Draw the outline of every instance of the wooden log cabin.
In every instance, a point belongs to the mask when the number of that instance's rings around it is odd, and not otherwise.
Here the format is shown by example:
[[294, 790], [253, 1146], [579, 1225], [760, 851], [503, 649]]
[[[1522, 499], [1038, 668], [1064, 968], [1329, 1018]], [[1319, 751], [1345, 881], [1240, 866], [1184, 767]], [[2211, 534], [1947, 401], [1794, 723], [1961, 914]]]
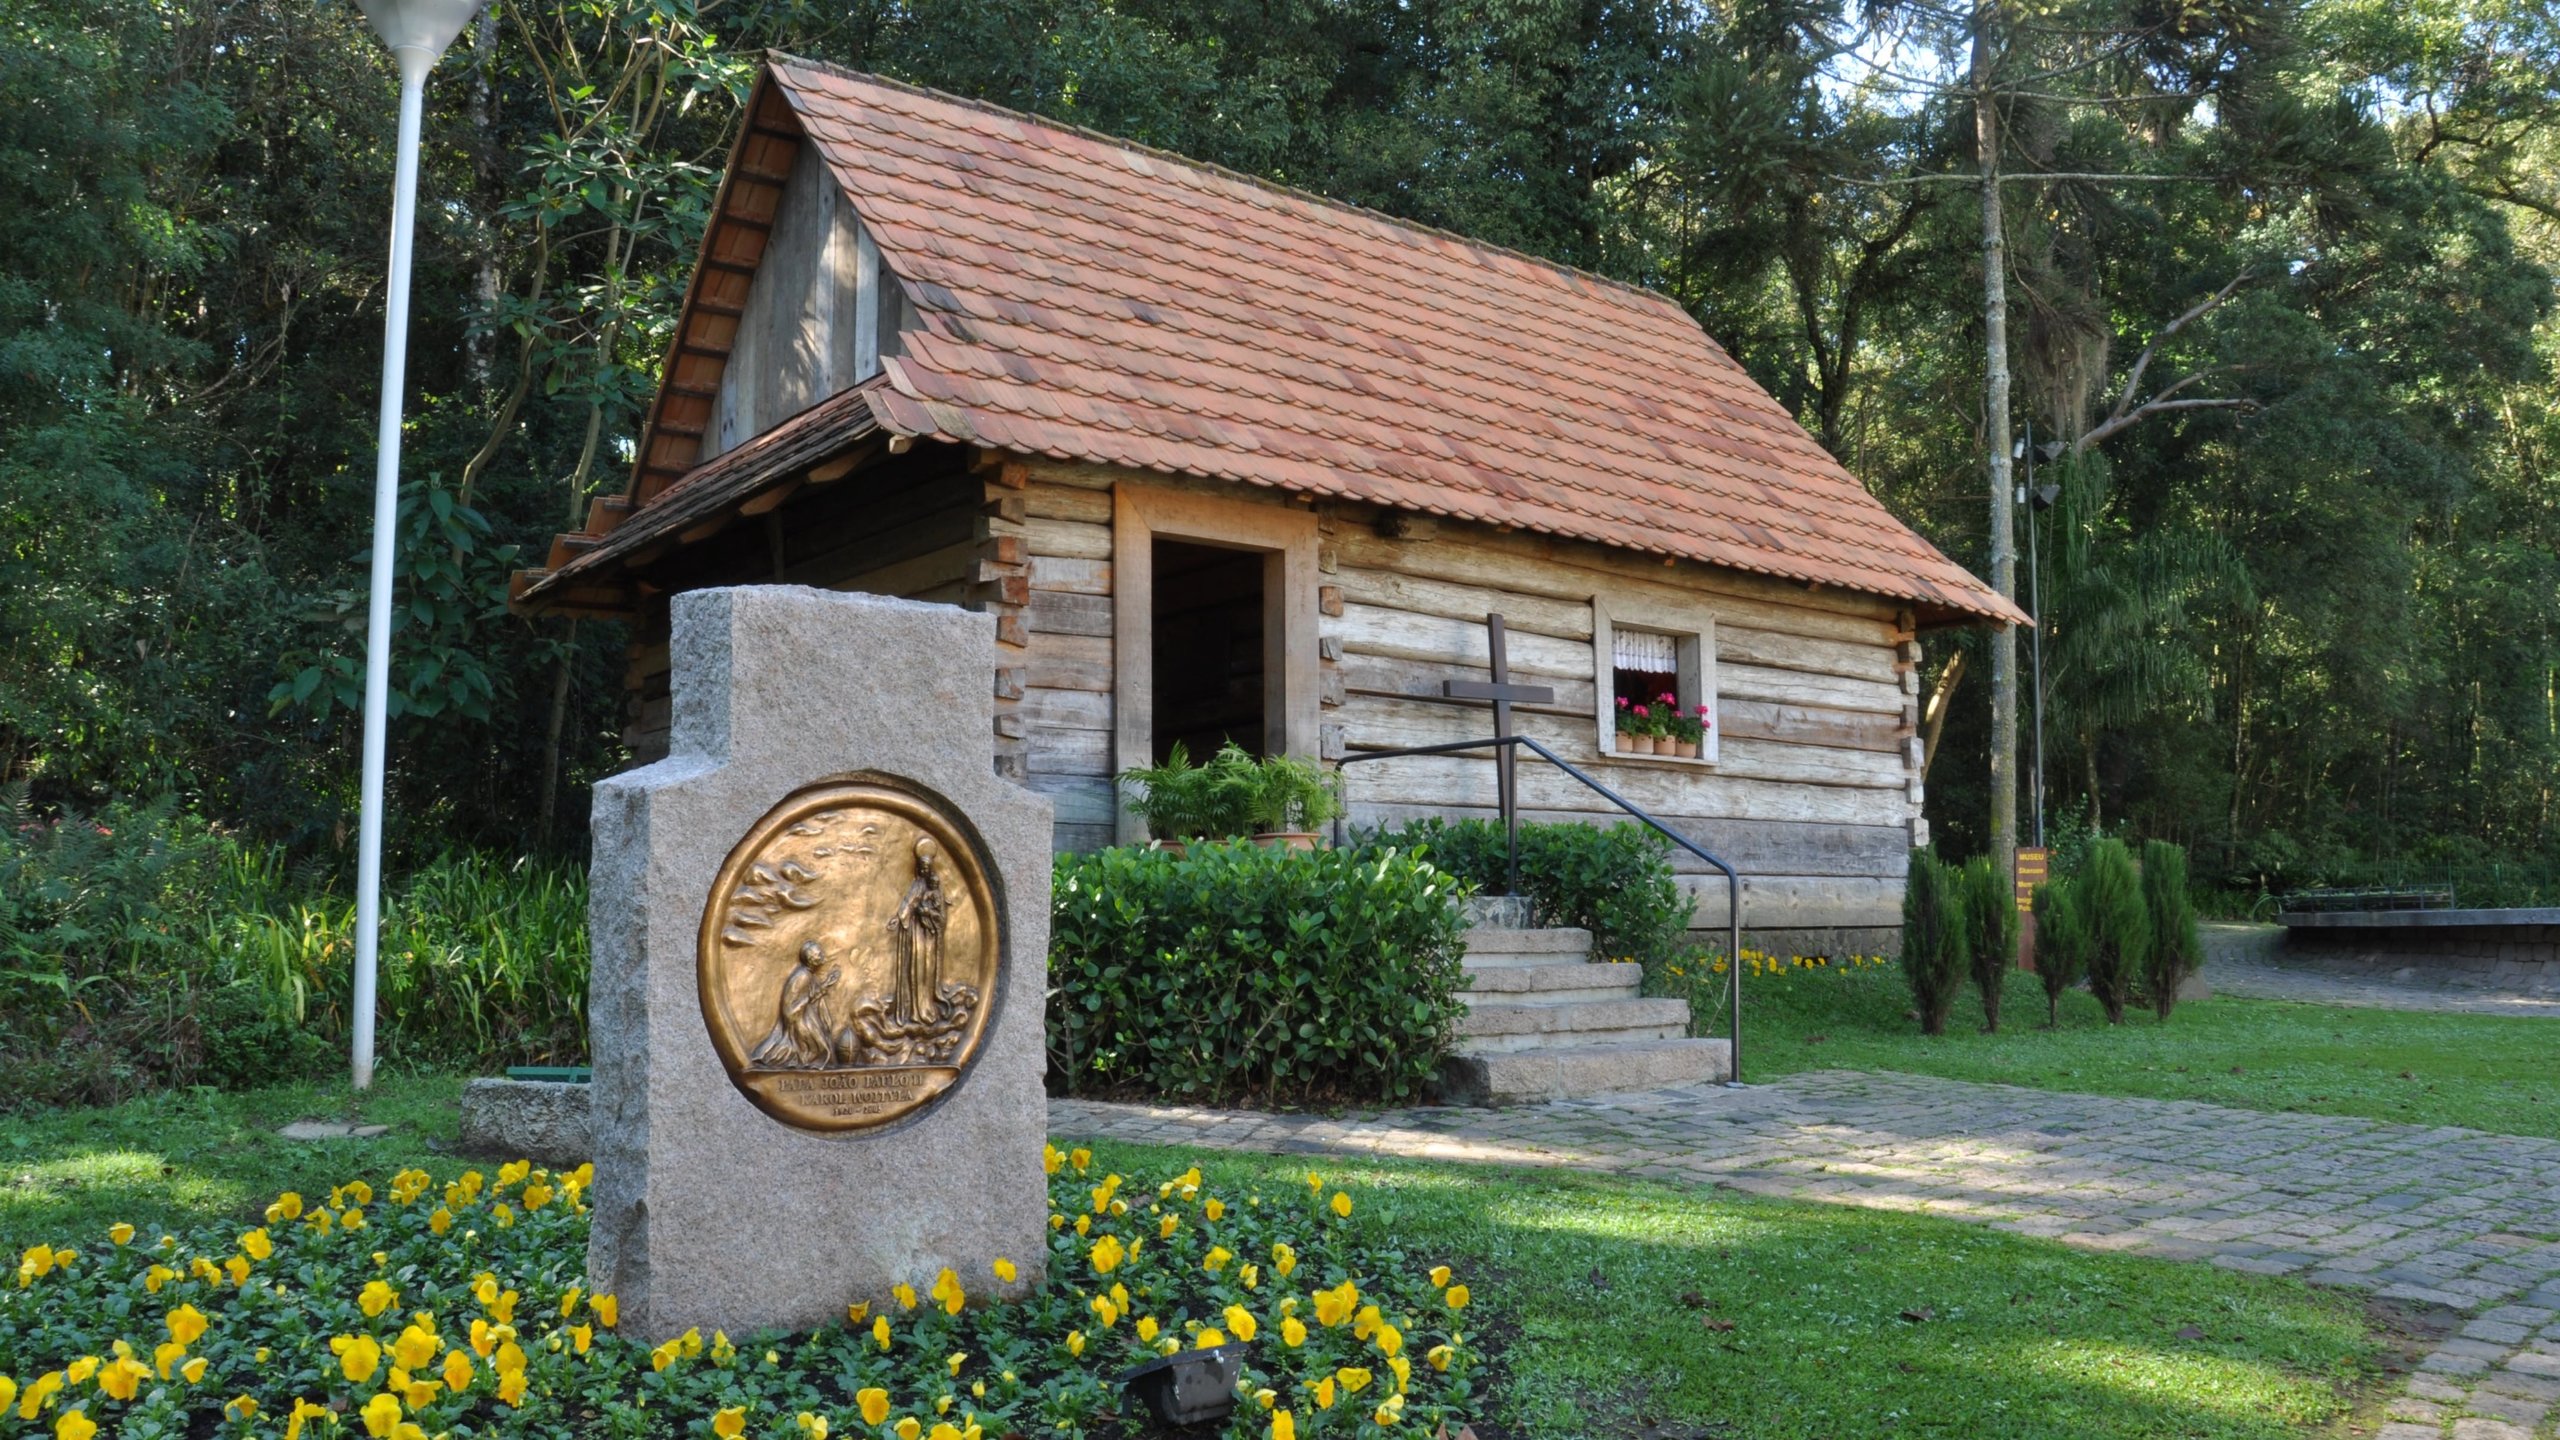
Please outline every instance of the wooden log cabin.
[[[777, 55], [757, 78], [624, 495], [604, 498], [513, 590], [520, 612], [630, 621], [628, 748], [637, 762], [663, 754], [668, 721], [667, 597], [686, 588], [772, 581], [889, 594], [993, 612], [994, 767], [1053, 798], [1061, 849], [1137, 838], [1112, 777], [1181, 741], [1323, 757], [1483, 737], [1486, 709], [1441, 698], [1442, 682], [1488, 675], [1487, 613], [1506, 617], [1514, 679], [1553, 687], [1553, 704], [1520, 707], [1518, 725], [1743, 870], [1746, 926], [1772, 949], [1890, 949], [1909, 846], [1924, 839], [1916, 666], [1922, 628], [2025, 618], [1889, 514], [1673, 302], [1638, 288], [1030, 116]], [[1353, 823], [1493, 813], [1494, 765], [1469, 756], [1379, 760], [1345, 772]], [[1620, 755], [1613, 745], [1615, 701], [1668, 689], [1714, 719], [1699, 757]], [[1610, 822], [1616, 812], [1568, 778], [1530, 757], [1519, 766], [1524, 815]], [[1724, 926], [1725, 890], [1694, 873], [1700, 927]]]

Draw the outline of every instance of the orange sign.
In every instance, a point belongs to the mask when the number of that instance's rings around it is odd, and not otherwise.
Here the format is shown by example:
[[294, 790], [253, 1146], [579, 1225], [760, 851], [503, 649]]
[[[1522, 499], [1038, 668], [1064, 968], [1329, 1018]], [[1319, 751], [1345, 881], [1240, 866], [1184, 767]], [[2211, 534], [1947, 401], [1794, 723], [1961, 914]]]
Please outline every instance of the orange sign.
[[2021, 847], [2016, 851], [2015, 890], [2017, 909], [2023, 913], [2031, 913], [2034, 887], [2047, 880], [2049, 853], [2047, 849], [2035, 847]]

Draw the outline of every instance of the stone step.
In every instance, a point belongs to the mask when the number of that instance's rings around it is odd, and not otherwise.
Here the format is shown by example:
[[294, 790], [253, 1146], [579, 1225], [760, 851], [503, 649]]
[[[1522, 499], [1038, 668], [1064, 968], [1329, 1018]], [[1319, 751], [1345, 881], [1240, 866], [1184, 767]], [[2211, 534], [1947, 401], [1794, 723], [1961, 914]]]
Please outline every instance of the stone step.
[[1516, 929], [1476, 926], [1465, 931], [1466, 959], [1477, 968], [1502, 965], [1543, 965], [1588, 959], [1592, 944], [1591, 932], [1577, 928]]
[[1729, 1079], [1731, 1072], [1729, 1042], [1723, 1039], [1672, 1038], [1634, 1043], [1559, 1046], [1500, 1053], [1465, 1051], [1446, 1058], [1440, 1073], [1441, 1098], [1448, 1103], [1484, 1106], [1518, 1105]]
[[1497, 1003], [1548, 1005], [1589, 1000], [1637, 999], [1644, 971], [1638, 964], [1603, 964], [1584, 962], [1562, 964], [1478, 966], [1470, 961], [1465, 975], [1471, 1004]]
[[1540, 1004], [1512, 1003], [1506, 999], [1487, 997], [1471, 1001], [1468, 1011], [1458, 1019], [1455, 1030], [1462, 1051], [1492, 1053], [1555, 1045], [1579, 1046], [1602, 1042], [1678, 1038], [1686, 1034], [1691, 1016], [1686, 1001], [1671, 998], [1651, 999], [1623, 998]]

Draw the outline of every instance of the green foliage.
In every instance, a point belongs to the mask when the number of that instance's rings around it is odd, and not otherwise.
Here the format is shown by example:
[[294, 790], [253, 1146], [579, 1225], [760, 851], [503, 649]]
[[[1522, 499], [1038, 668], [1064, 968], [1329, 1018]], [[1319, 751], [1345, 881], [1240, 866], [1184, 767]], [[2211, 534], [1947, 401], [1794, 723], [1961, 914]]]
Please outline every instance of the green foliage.
[[[1531, 925], [1584, 928], [1592, 932], [1597, 955], [1643, 963], [1652, 982], [1666, 965], [1689, 960], [1697, 948], [1687, 934], [1695, 903], [1679, 886], [1669, 859], [1669, 841], [1637, 824], [1598, 826], [1578, 822], [1519, 826], [1519, 881], [1531, 908]], [[1508, 848], [1504, 828], [1495, 821], [1428, 818], [1366, 834], [1367, 843], [1418, 850], [1478, 891], [1499, 893], [1509, 882]]]
[[[1044, 1252], [995, 1259], [1019, 1279], [999, 1304], [1000, 1271], [941, 1272], [930, 1299], [795, 1334], [681, 1334], [656, 1347], [618, 1332], [618, 1298], [585, 1292], [590, 1166], [561, 1176], [513, 1162], [490, 1176], [452, 1166], [330, 1178], [327, 1188], [278, 1193], [246, 1236], [238, 1216], [155, 1239], [55, 1233], [23, 1253], [20, 1283], [0, 1291], [0, 1373], [27, 1376], [22, 1403], [48, 1434], [87, 1434], [68, 1415], [133, 1436], [246, 1431], [245, 1395], [264, 1434], [343, 1412], [371, 1429], [579, 1437], [717, 1433], [804, 1434], [800, 1415], [822, 1416], [833, 1434], [887, 1436], [903, 1429], [1085, 1437], [1129, 1434], [1117, 1376], [1134, 1366], [1202, 1343], [1206, 1329], [1251, 1342], [1242, 1383], [1307, 1416], [1309, 1435], [1435, 1434], [1477, 1415], [1479, 1356], [1465, 1277], [1442, 1267], [1462, 1256], [1419, 1246], [1360, 1211], [1379, 1191], [1290, 1183], [1250, 1192], [1206, 1187], [1198, 1169], [1133, 1180], [1050, 1149], [1047, 1206], [1081, 1221], [1042, 1233]], [[1314, 1388], [1348, 1366], [1375, 1376], [1327, 1415]], [[1249, 1401], [1216, 1433], [1225, 1440], [1264, 1440], [1271, 1419]], [[192, 1372], [162, 1381], [152, 1357], [174, 1335]], [[59, 1372], [82, 1357], [109, 1357], [95, 1382], [60, 1386]], [[1318, 1293], [1358, 1297], [1330, 1324], [1320, 1318]], [[408, 1391], [389, 1383], [394, 1366], [437, 1381]], [[1290, 1311], [1306, 1329], [1299, 1344], [1278, 1343]], [[1367, 1306], [1394, 1335], [1349, 1322]], [[1389, 1357], [1401, 1357], [1410, 1384], [1398, 1384]], [[865, 1395], [888, 1413], [866, 1419]]]
[[1285, 755], [1257, 758], [1230, 741], [1205, 765], [1192, 765], [1185, 744], [1174, 742], [1163, 764], [1124, 770], [1118, 778], [1129, 808], [1144, 820], [1152, 837], [1161, 840], [1217, 839], [1267, 833], [1316, 831], [1340, 813], [1339, 780], [1317, 763]]
[[2018, 948], [2017, 907], [2013, 887], [1988, 855], [1978, 856], [1961, 867], [1956, 879], [1963, 895], [1963, 908], [1968, 937], [1968, 965], [1971, 979], [1979, 994], [1988, 1031], [1999, 1031], [2006, 974], [2015, 967]]
[[2048, 1002], [2048, 1026], [2059, 1026], [2062, 998], [2087, 975], [2092, 945], [2088, 921], [2080, 903], [2080, 882], [2075, 878], [2058, 877], [2034, 888], [2032, 904], [2036, 925], [2033, 953], [2038, 979]]
[[1433, 1079], [1462, 1007], [1462, 881], [1413, 851], [1389, 846], [1299, 852], [1238, 842], [1199, 842], [1185, 855], [1125, 848], [1059, 857], [1053, 878], [1048, 1025], [1049, 1083], [1060, 1094], [1128, 1092], [1217, 1103], [1249, 1098], [1278, 1103], [1412, 1099]]
[[2182, 847], [2155, 839], [2145, 844], [2142, 854], [2141, 877], [2149, 939], [2144, 970], [2144, 987], [2159, 1018], [2166, 1021], [2175, 1005], [2180, 983], [2200, 967], [2203, 957], [2195, 909], [2189, 893], [2187, 855]]
[[2120, 841], [2107, 838], [2091, 846], [2084, 871], [2072, 883], [2072, 900], [2087, 935], [2086, 970], [2089, 987], [2104, 1009], [2111, 1024], [2121, 1022], [2125, 1007], [2142, 981], [2151, 947], [2150, 925], [2142, 883], [2128, 848]]
[[[20, 785], [12, 822], [0, 841], [0, 1062], [14, 1073], [8, 1104], [101, 1103], [146, 1090], [206, 1085], [240, 1088], [313, 1073], [332, 1064], [348, 1025], [354, 906], [311, 870], [178, 811], [169, 800], [41, 821], [29, 815]], [[587, 950], [584, 877], [559, 863], [443, 857], [387, 887], [379, 958], [379, 1052], [388, 1063], [438, 1067], [584, 1059]]]
[[1957, 993], [1971, 965], [1973, 924], [1967, 892], [1960, 871], [1939, 861], [1933, 851], [1924, 848], [1913, 852], [1905, 885], [1901, 964], [1924, 1035], [1944, 1035]]

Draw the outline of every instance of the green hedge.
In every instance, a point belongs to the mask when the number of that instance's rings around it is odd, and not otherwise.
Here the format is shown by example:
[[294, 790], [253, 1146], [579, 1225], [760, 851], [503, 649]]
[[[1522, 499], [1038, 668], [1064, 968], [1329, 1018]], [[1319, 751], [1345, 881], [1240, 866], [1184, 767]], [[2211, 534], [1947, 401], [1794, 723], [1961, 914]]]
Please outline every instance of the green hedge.
[[[1600, 957], [1632, 960], [1645, 965], [1649, 975], [1697, 950], [1687, 933], [1695, 903], [1677, 885], [1669, 859], [1670, 843], [1659, 834], [1638, 824], [1524, 824], [1519, 829], [1521, 887], [1531, 905], [1533, 925], [1580, 927], [1593, 932]], [[1477, 889], [1497, 893], [1507, 884], [1507, 845], [1502, 825], [1490, 820], [1446, 821], [1434, 818], [1369, 833], [1366, 842], [1418, 850]]]
[[1252, 1098], [1278, 1102], [1411, 1099], [1432, 1079], [1462, 1010], [1463, 882], [1407, 848], [1297, 851], [1204, 841], [1179, 858], [1166, 851], [1122, 848], [1059, 857], [1052, 887], [1048, 1032], [1050, 1086], [1060, 1094], [1134, 1092], [1212, 1102]]

